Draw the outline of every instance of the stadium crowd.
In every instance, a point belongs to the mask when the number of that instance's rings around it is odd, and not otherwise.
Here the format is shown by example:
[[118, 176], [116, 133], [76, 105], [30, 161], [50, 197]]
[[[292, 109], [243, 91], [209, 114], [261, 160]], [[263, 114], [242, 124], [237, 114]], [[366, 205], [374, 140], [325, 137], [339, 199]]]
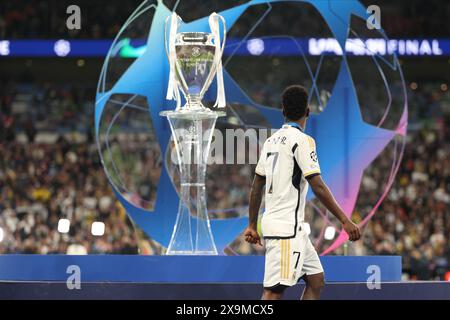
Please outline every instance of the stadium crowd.
[[[3, 240], [0, 244], [0, 253], [134, 253], [159, 254], [163, 249], [134, 228], [120, 204], [116, 201], [101, 166], [96, 145], [92, 140], [90, 118], [93, 106], [89, 94], [92, 89], [73, 86], [46, 85], [30, 88], [9, 83], [2, 85], [0, 133], [0, 224]], [[424, 112], [432, 113], [416, 117], [411, 126], [416, 129], [409, 132], [403, 160], [391, 191], [365, 229], [363, 242], [356, 243], [349, 249], [356, 254], [402, 254], [405, 272], [410, 278], [423, 279], [442, 278], [450, 260], [450, 224], [449, 163], [450, 133], [448, 129], [450, 100], [448, 91], [443, 91], [437, 85], [429, 84], [418, 90], [409, 92], [414, 98], [411, 107], [412, 114]], [[214, 217], [221, 218], [246, 214], [247, 199], [253, 168], [249, 165], [213, 165], [208, 168], [208, 177], [229, 176], [223, 184], [213, 183], [214, 179], [208, 179], [208, 205]], [[374, 204], [381, 191], [384, 172], [389, 170], [391, 163], [390, 157], [379, 157], [367, 171], [359, 197], [354, 218], [359, 221]], [[262, 249], [250, 246], [239, 237], [229, 248], [229, 254], [262, 254]], [[105, 222], [106, 230], [104, 236], [92, 236], [90, 228], [93, 221]], [[66, 217], [72, 223], [69, 233], [58, 233], [58, 220]], [[85, 140], [71, 142], [67, 133], [73, 131], [84, 132]], [[20, 108], [23, 90], [34, 93], [28, 100], [29, 106], [24, 110]], [[160, 156], [154, 152], [151, 171], [160, 170]], [[324, 249], [330, 243], [322, 242], [317, 247]], [[45, 138], [50, 131], [52, 138]], [[423, 123], [417, 119], [428, 119]], [[421, 111], [423, 105], [429, 106]]]
[[[0, 6], [0, 39], [37, 38], [114, 38], [122, 25], [143, 0], [120, 0], [120, 6], [111, 5], [106, 7], [103, 0], [79, 0], [75, 1], [61, 0], [16, 0], [14, 1], [1, 1]], [[390, 37], [408, 37], [447, 36], [450, 31], [449, 25], [444, 23], [450, 4], [439, 0], [429, 0], [425, 2], [420, 0], [408, 1], [364, 1], [365, 6], [376, 4], [381, 7], [383, 26]], [[313, 34], [326, 36], [329, 32], [315, 10], [309, 13], [309, 5], [283, 3], [285, 4], [272, 4], [267, 22], [258, 27], [255, 31], [265, 35], [275, 32], [283, 34], [290, 34], [297, 31], [304, 32], [306, 28], [300, 28], [305, 22]], [[209, 1], [207, 6], [203, 0], [179, 1], [178, 11], [183, 13], [183, 18], [187, 21], [198, 18], [212, 11], [220, 11], [247, 2], [246, 0], [231, 0], [227, 1], [219, 0]], [[235, 31], [247, 32], [268, 9], [268, 5], [262, 4], [254, 11], [241, 17]], [[66, 12], [67, 7], [74, 4], [78, 5], [82, 10], [82, 29], [67, 33], [66, 21], [68, 16]], [[163, 0], [170, 9], [176, 4], [177, 0]], [[433, 16], [433, 19], [425, 19], [426, 16]], [[300, 6], [305, 10], [295, 10]], [[294, 10], [285, 10], [286, 6]], [[156, 1], [147, 2], [156, 4]]]
[[[104, 172], [93, 136], [93, 100], [96, 87], [83, 84], [46, 83], [36, 84], [0, 80], [0, 253], [137, 254], [162, 254], [163, 248], [135, 227], [113, 193]], [[447, 85], [432, 82], [412, 85], [409, 89], [409, 128], [403, 159], [391, 190], [363, 231], [363, 240], [337, 250], [335, 254], [396, 254], [402, 256], [404, 277], [417, 280], [443, 279], [450, 268], [450, 162], [450, 95]], [[83, 38], [94, 39], [113, 38], [141, 0], [122, 0], [120, 6], [105, 6], [102, 0], [63, 1], [14, 0], [0, 2], [0, 39], [63, 38]], [[397, 1], [381, 3], [383, 27], [390, 37], [449, 37], [450, 25], [444, 23], [450, 4], [435, 0], [423, 1], [415, 0], [407, 2]], [[253, 165], [210, 165], [208, 169], [208, 207], [215, 218], [246, 216]], [[306, 12], [301, 20], [292, 10], [279, 10], [275, 4], [266, 23], [262, 23], [255, 31], [254, 36], [262, 34], [301, 32], [307, 30], [316, 36], [327, 36], [329, 32], [314, 14]], [[392, 150], [388, 150], [366, 170], [353, 218], [359, 222], [371, 211], [385, 185], [386, 177], [392, 165]], [[256, 102], [277, 106], [279, 93], [285, 84], [276, 80], [278, 71], [288, 81], [285, 69], [279, 67], [280, 59], [272, 59], [275, 67], [266, 77], [252, 77], [245, 88]], [[154, 149], [145, 159], [145, 170], [149, 180], [141, 194], [153, 205], [156, 189], [156, 181], [161, 169], [161, 154]], [[262, 6], [252, 14], [243, 14], [230, 36], [243, 36], [267, 9]], [[68, 32], [66, 26], [66, 7], [77, 3], [82, 9], [82, 29]], [[239, 236], [227, 249], [227, 254], [263, 254], [262, 248], [249, 245]], [[313, 218], [311, 235], [320, 252], [332, 243], [318, 236], [317, 230], [324, 226], [320, 219]], [[104, 235], [94, 236], [91, 231], [92, 222], [104, 222], [105, 229]], [[71, 221], [68, 233], [58, 232], [58, 222], [63, 218]], [[216, 1], [217, 11], [244, 1]], [[372, 104], [376, 103], [378, 89], [364, 88]], [[194, 7], [194, 0], [180, 2], [180, 11], [186, 6]], [[243, 78], [254, 74], [242, 71], [251, 63], [239, 66]], [[186, 20], [193, 19], [203, 14], [198, 10], [192, 10], [197, 16], [185, 16]], [[171, 8], [176, 0], [166, 0]], [[315, 212], [309, 203], [308, 212]], [[373, 1], [361, 1], [368, 6]], [[305, 23], [309, 25], [308, 29], [300, 27]], [[219, 181], [214, 177], [229, 177]]]
[[[450, 208], [449, 177], [449, 154], [450, 148], [448, 131], [446, 136], [442, 130], [422, 129], [409, 133], [407, 141], [404, 156], [392, 188], [365, 229], [363, 242], [352, 244], [353, 253], [360, 255], [389, 255], [396, 254], [402, 256], [403, 270], [413, 279], [425, 280], [430, 279], [444, 279], [445, 273], [449, 271], [450, 255], [450, 218], [448, 213]], [[389, 170], [391, 163], [390, 156], [378, 158], [366, 172], [358, 198], [358, 202], [354, 214], [354, 219], [359, 221], [371, 210], [374, 203], [382, 190], [385, 172]], [[337, 253], [343, 253], [341, 248]]]

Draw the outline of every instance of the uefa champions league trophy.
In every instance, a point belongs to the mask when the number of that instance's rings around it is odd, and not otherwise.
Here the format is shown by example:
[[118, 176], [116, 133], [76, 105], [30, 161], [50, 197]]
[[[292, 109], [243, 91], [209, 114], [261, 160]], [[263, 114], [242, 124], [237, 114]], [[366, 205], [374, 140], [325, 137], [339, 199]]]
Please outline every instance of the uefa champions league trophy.
[[[181, 19], [175, 12], [166, 21], [166, 38], [170, 21], [170, 36], [166, 44], [166, 49], [170, 66], [170, 74], [167, 95], [168, 100], [176, 99], [176, 109], [172, 111], [164, 111], [159, 114], [168, 118], [175, 144], [177, 158], [180, 174], [180, 200], [177, 218], [166, 255], [218, 255], [211, 229], [206, 203], [205, 177], [207, 160], [213, 132], [218, 117], [226, 114], [222, 111], [214, 111], [203, 106], [201, 101], [205, 93], [211, 84], [215, 75], [217, 75], [217, 99], [213, 109], [224, 109], [226, 104], [225, 99], [221, 60], [226, 38], [226, 30], [224, 18], [215, 13], [210, 15], [209, 22], [211, 33], [197, 32], [177, 32]], [[183, 94], [186, 103], [182, 108], [181, 103], [180, 89]], [[223, 38], [221, 42], [219, 21], [223, 24]], [[196, 227], [191, 225], [191, 213], [196, 219]], [[193, 242], [192, 227], [197, 234]]]

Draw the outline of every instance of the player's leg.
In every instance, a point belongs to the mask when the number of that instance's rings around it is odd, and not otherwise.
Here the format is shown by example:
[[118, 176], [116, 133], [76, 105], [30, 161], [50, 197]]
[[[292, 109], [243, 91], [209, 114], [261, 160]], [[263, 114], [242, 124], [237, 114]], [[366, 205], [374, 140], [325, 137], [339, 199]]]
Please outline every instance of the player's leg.
[[325, 284], [324, 275], [323, 269], [318, 255], [316, 251], [308, 237], [305, 244], [304, 253], [304, 259], [302, 267], [302, 279], [304, 279], [306, 286], [301, 298], [303, 300], [313, 300], [320, 299], [320, 296]]
[[283, 285], [278, 285], [272, 288], [264, 288], [263, 294], [261, 299], [264, 300], [280, 300], [282, 297], [284, 292], [287, 287]]
[[316, 300], [320, 299], [320, 296], [325, 284], [324, 278], [324, 274], [322, 271], [321, 273], [309, 275], [305, 275], [303, 278], [306, 284], [306, 286], [304, 290], [302, 295], [301, 300]]
[[264, 290], [262, 297], [263, 300], [276, 300], [281, 299], [286, 288], [290, 284], [288, 280], [290, 277], [289, 265], [290, 261], [290, 239], [266, 239], [265, 242], [266, 251], [265, 256]]

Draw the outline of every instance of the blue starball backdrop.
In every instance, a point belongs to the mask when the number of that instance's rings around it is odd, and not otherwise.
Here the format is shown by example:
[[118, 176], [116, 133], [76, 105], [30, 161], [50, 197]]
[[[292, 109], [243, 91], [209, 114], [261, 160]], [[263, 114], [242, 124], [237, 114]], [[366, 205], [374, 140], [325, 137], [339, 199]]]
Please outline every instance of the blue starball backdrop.
[[[165, 50], [165, 20], [173, 12], [160, 1], [150, 4], [146, 1], [131, 16], [120, 31], [106, 58], [99, 82], [95, 110], [95, 126], [97, 142], [99, 141], [100, 127], [105, 106], [110, 98], [116, 94], [126, 94], [146, 97], [153, 126], [162, 154], [166, 154], [171, 133], [166, 119], [159, 116], [160, 111], [174, 109], [174, 103], [165, 99], [167, 88], [169, 68]], [[323, 176], [347, 214], [350, 215], [354, 208], [364, 170], [396, 136], [404, 137], [407, 124], [407, 106], [405, 93], [402, 115], [395, 130], [389, 130], [363, 122], [361, 112], [347, 59], [344, 53], [341, 62], [337, 79], [324, 112], [311, 116], [307, 132], [316, 140]], [[146, 210], [135, 205], [127, 199], [109, 177], [114, 192], [135, 224], [154, 240], [165, 246], [169, 244], [178, 209], [179, 197], [169, 174], [167, 164], [164, 162], [158, 185], [155, 205], [152, 211]], [[137, 18], [149, 10], [154, 10], [153, 20], [148, 35], [146, 51], [127, 68], [110, 89], [105, 84], [111, 56], [121, 34]], [[309, 3], [321, 14], [340, 46], [344, 49], [349, 33], [351, 15], [366, 20], [369, 15], [363, 5], [356, 0], [338, 1], [317, 0], [301, 1], [292, 1]], [[224, 75], [227, 103], [238, 103], [252, 107], [260, 113], [273, 128], [278, 128], [284, 123], [280, 110], [257, 104], [241, 89], [236, 80], [231, 77], [225, 68]], [[247, 224], [247, 217], [239, 217], [224, 219], [211, 219], [211, 227], [219, 253], [240, 234]], [[218, 13], [225, 18], [228, 31], [246, 10], [252, 6], [287, 1], [253, 0], [246, 3]], [[182, 25], [179, 31], [184, 32], [190, 31], [209, 32], [208, 17], [204, 17]], [[391, 62], [374, 54], [373, 62], [378, 64], [380, 60], [403, 78], [396, 55]], [[338, 237], [330, 248], [330, 251], [345, 242], [347, 236], [341, 230]], [[216, 98], [210, 94], [216, 92], [214, 83], [205, 97], [204, 101], [212, 101]], [[193, 234], [195, 234], [195, 217], [192, 217]], [[397, 164], [390, 176], [396, 176]], [[313, 79], [313, 91], [315, 82], [314, 74], [310, 72]], [[389, 179], [387, 191], [393, 179]], [[382, 29], [379, 33], [386, 38]], [[299, 56], [303, 54], [299, 46]], [[249, 35], [241, 41], [246, 42]], [[375, 213], [376, 207], [368, 218]]]

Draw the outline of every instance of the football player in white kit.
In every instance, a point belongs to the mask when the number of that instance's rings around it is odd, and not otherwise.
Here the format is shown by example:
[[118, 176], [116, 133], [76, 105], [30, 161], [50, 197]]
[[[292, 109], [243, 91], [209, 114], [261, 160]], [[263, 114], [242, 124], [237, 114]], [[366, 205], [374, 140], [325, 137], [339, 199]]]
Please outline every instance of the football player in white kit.
[[308, 94], [304, 87], [296, 85], [285, 89], [282, 96], [282, 104], [283, 112], [286, 122], [282, 128], [265, 141], [255, 172], [250, 198], [249, 217], [249, 225], [244, 234], [246, 241], [255, 244], [262, 244], [257, 231], [257, 220], [262, 198], [262, 193], [265, 185], [265, 211], [261, 222], [262, 234], [265, 240], [266, 251], [263, 299], [280, 299], [286, 287], [295, 285], [300, 279], [304, 279], [306, 286], [301, 299], [319, 299], [321, 291], [324, 285], [324, 272], [317, 253], [312, 244], [304, 227], [304, 212], [309, 183], [315, 195], [331, 213], [337, 217], [342, 224], [351, 241], [359, 240], [360, 236], [360, 230], [344, 213], [323, 181], [320, 174], [320, 168], [314, 139], [304, 133], [305, 126], [310, 110], [307, 104]]

